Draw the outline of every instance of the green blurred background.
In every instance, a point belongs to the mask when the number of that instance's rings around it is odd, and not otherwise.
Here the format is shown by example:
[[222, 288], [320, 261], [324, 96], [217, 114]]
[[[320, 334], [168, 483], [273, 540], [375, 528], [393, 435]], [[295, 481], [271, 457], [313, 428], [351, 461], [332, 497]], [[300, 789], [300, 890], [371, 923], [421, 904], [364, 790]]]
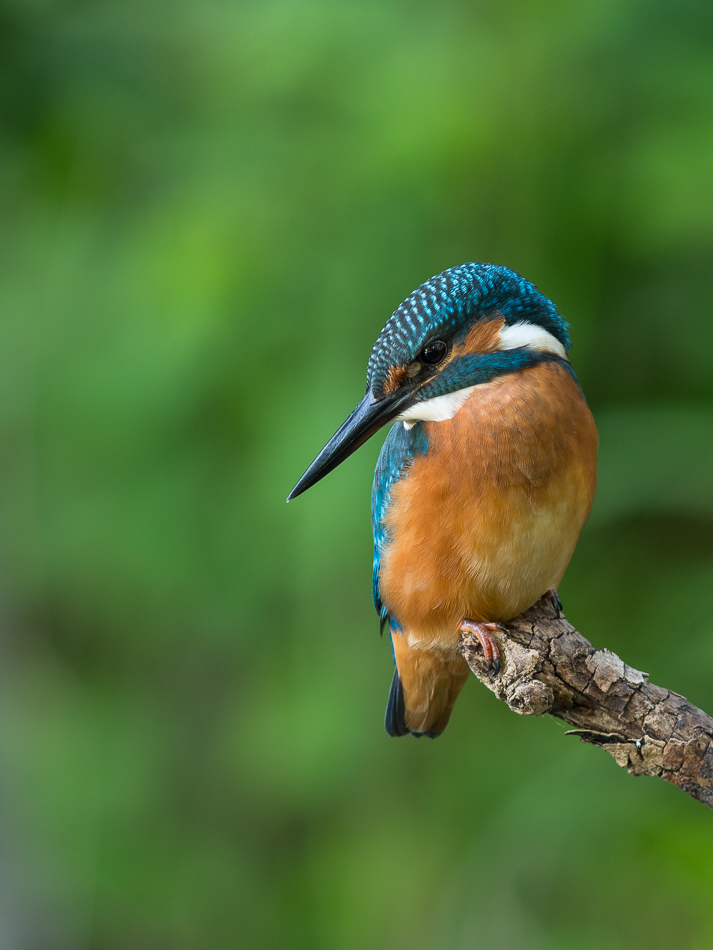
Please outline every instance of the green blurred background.
[[592, 640], [713, 712], [713, 8], [707, 0], [438, 0], [259, 0], [3, 0], [0, 9], [2, 254], [0, 268], [0, 946], [5, 950], [220, 950], [266, 947], [307, 950], [528, 950], [713, 947], [713, 827], [710, 811], [661, 781], [629, 778], [604, 754], [565, 737], [558, 721], [518, 719], [473, 679], [438, 742], [388, 739], [382, 724], [392, 665], [370, 601], [371, 543], [368, 501], [378, 438], [288, 509], [283, 500], [303, 469], [361, 396], [370, 345], [391, 311], [420, 281], [469, 259], [507, 264], [534, 281], [571, 321], [576, 367], [599, 424], [602, 442], [599, 498], [561, 590], [568, 617]]

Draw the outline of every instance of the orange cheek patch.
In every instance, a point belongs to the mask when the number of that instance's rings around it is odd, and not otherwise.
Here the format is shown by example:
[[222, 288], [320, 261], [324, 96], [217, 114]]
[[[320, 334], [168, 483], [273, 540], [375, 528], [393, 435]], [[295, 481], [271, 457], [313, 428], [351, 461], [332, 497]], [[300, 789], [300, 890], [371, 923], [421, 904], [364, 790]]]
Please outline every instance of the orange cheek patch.
[[384, 383], [384, 393], [391, 393], [397, 390], [408, 378], [408, 371], [406, 366], [392, 366], [389, 370]]
[[479, 322], [474, 325], [461, 343], [453, 347], [447, 360], [439, 366], [440, 370], [444, 369], [451, 361], [461, 356], [471, 353], [492, 352], [498, 350], [501, 342], [500, 333], [505, 324], [504, 318], [500, 316], [483, 322]]
[[460, 354], [479, 352], [492, 352], [500, 347], [500, 332], [505, 323], [504, 317], [497, 317], [486, 322], [478, 322], [471, 329], [463, 342]]
[[[500, 348], [500, 332], [506, 323], [503, 317], [498, 316], [486, 321], [476, 323], [471, 329], [463, 341], [452, 349], [447, 360], [437, 366], [438, 370], [442, 371], [453, 359], [469, 353], [492, 352]], [[383, 385], [383, 394], [393, 393], [409, 379], [419, 371], [420, 367], [416, 367], [416, 373], [409, 373], [409, 366], [405, 365], [391, 366]]]

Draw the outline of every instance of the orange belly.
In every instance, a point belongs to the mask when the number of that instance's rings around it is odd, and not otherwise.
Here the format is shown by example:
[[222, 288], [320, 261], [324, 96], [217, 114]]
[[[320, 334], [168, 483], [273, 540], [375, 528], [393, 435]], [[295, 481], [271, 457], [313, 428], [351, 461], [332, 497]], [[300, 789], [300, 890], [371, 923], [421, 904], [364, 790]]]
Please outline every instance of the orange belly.
[[427, 454], [416, 458], [406, 476], [393, 486], [386, 521], [389, 541], [382, 554], [379, 578], [382, 601], [400, 625], [406, 646], [435, 653], [445, 658], [456, 656], [461, 620], [507, 622], [531, 605], [548, 589], [558, 587], [591, 507], [596, 483], [597, 434], [593, 418], [577, 384], [566, 368], [549, 361], [523, 371], [507, 375], [476, 389], [451, 421], [423, 423], [429, 446]]

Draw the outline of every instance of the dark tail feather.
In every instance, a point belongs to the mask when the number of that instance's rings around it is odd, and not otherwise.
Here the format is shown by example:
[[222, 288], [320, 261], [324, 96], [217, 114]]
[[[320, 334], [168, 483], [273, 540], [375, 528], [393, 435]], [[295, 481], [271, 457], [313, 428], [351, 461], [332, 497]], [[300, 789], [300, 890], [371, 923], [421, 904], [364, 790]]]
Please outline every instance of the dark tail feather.
[[385, 729], [390, 737], [400, 737], [410, 734], [417, 738], [425, 735], [433, 739], [441, 732], [417, 732], [409, 729], [405, 720], [405, 703], [403, 689], [397, 668], [395, 669], [390, 689], [385, 718]]
[[470, 674], [469, 667], [459, 652], [451, 656], [444, 656], [410, 646], [404, 636], [392, 630], [392, 640], [396, 669], [392, 683], [386, 715], [386, 730], [390, 736], [401, 736], [410, 733], [415, 736], [423, 735], [433, 738], [441, 734], [447, 725], [455, 702], [461, 688]]
[[403, 690], [397, 669], [394, 669], [394, 675], [391, 684], [385, 717], [385, 727], [389, 736], [394, 737], [400, 737], [409, 734], [409, 730], [406, 725], [405, 718], [405, 707]]

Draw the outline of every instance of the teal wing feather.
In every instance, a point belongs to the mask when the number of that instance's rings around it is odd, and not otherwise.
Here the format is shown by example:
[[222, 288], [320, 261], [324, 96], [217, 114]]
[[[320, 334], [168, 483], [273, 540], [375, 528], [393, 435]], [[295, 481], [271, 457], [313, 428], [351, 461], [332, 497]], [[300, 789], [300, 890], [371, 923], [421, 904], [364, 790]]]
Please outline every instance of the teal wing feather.
[[414, 457], [425, 454], [427, 450], [427, 442], [422, 423], [418, 422], [408, 429], [403, 423], [396, 423], [390, 431], [381, 450], [375, 472], [372, 495], [372, 523], [374, 542], [373, 577], [373, 598], [376, 611], [379, 615], [382, 632], [387, 623], [398, 628], [398, 619], [390, 615], [382, 601], [379, 583], [380, 564], [384, 549], [388, 541], [388, 532], [385, 522], [385, 517], [390, 501], [391, 488], [398, 481], [407, 476], [409, 465]]

